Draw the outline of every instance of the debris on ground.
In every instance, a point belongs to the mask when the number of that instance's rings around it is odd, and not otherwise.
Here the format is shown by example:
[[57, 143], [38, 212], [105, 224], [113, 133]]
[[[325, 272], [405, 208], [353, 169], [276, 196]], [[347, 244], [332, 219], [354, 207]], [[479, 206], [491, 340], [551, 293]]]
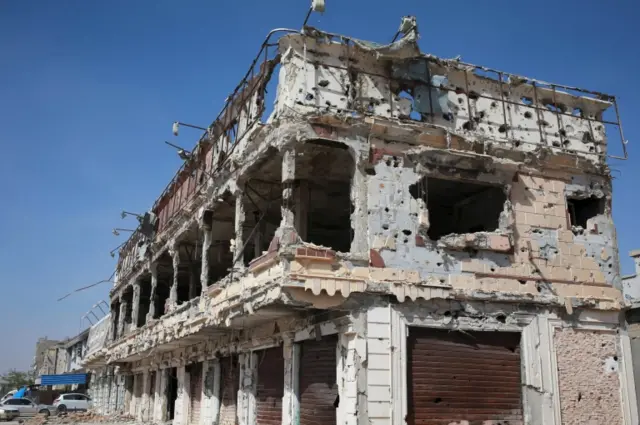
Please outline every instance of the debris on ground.
[[105, 416], [92, 412], [74, 412], [72, 413], [68, 413], [46, 416], [42, 414], [39, 414], [23, 422], [23, 425], [43, 425], [86, 423], [131, 423], [136, 421], [131, 415], [117, 414]]

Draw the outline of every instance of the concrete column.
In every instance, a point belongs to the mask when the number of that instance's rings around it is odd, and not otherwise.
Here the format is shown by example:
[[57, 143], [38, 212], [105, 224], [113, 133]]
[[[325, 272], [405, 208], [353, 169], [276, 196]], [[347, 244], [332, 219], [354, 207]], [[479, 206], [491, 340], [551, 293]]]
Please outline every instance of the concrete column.
[[141, 283], [136, 280], [133, 284], [132, 312], [131, 320], [132, 320], [131, 326], [131, 330], [135, 330], [137, 327], [139, 311], [140, 311], [140, 305]]
[[206, 423], [211, 423], [218, 424], [219, 420], [221, 401], [221, 383], [222, 379], [221, 374], [221, 366], [219, 360], [215, 359], [213, 363], [213, 385], [212, 412], [212, 421]]
[[178, 281], [180, 260], [179, 249], [179, 244], [175, 243], [168, 249], [172, 259], [173, 271], [173, 280], [172, 285], [170, 289], [169, 304], [169, 309], [165, 311], [170, 311], [175, 308], [177, 304], [178, 296]]
[[178, 393], [175, 406], [175, 416], [173, 421], [173, 425], [188, 425], [189, 413], [189, 384], [190, 386], [189, 376], [184, 365], [177, 368], [177, 377]]
[[293, 343], [293, 334], [284, 340], [283, 349], [283, 354], [285, 363], [284, 372], [284, 393], [282, 407], [282, 425], [292, 425], [299, 424], [299, 372], [300, 350], [300, 345]]
[[212, 243], [212, 232], [211, 223], [205, 223], [204, 220], [201, 223], [201, 230], [203, 233], [202, 254], [201, 263], [201, 274], [200, 278], [202, 290], [202, 293], [204, 293], [208, 285], [209, 281], [209, 256], [210, 250]]
[[307, 241], [308, 234], [309, 208], [309, 189], [307, 180], [301, 180], [296, 188], [295, 201], [295, 227], [298, 234], [302, 240]]
[[350, 197], [354, 207], [354, 211], [352, 214], [352, 225], [354, 233], [354, 237], [351, 246], [350, 252], [357, 253], [365, 253], [369, 251], [368, 236], [368, 202], [367, 197], [368, 191], [366, 174], [364, 170], [363, 161], [357, 156], [355, 160], [354, 174], [352, 178]]
[[256, 422], [256, 401], [257, 367], [258, 363], [256, 354], [251, 352], [240, 354], [239, 359], [240, 378], [237, 405], [237, 417], [239, 421], [239, 425], [254, 425]]
[[167, 422], [167, 393], [168, 373], [168, 369], [160, 369], [156, 375], [156, 391], [154, 399], [153, 422], [158, 423]]
[[150, 321], [154, 318], [155, 312], [155, 301], [157, 290], [158, 281], [158, 277], [157, 264], [152, 262], [150, 266], [151, 278], [151, 282], [150, 303], [149, 310], [147, 314], [146, 323], [150, 323]]
[[150, 404], [149, 406], [150, 398], [150, 391], [153, 391], [150, 387], [150, 372], [147, 370], [145, 370], [142, 375], [143, 382], [142, 385], [142, 390], [141, 405], [139, 411], [139, 420], [144, 422], [150, 420]]
[[236, 197], [235, 210], [235, 247], [234, 254], [235, 264], [232, 266], [237, 270], [242, 270], [245, 268], [243, 259], [244, 255], [242, 251], [244, 243], [243, 232], [244, 234], [244, 229], [243, 229], [246, 217], [246, 213], [244, 203], [244, 187], [242, 187]]
[[117, 338], [120, 338], [124, 336], [124, 332], [125, 320], [126, 312], [128, 305], [127, 301], [122, 297], [120, 297], [120, 304], [118, 320], [117, 331]]
[[295, 178], [295, 150], [291, 149], [284, 153], [282, 164], [282, 179], [283, 191], [281, 211], [282, 217], [281, 227], [287, 227], [291, 228], [295, 227], [294, 206], [294, 195], [293, 186]]

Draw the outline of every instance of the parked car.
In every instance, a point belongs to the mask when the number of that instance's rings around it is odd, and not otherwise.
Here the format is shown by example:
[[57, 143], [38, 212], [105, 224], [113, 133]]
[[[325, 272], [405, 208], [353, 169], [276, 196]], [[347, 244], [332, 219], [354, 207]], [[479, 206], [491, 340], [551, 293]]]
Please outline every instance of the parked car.
[[4, 403], [7, 399], [13, 398], [14, 394], [18, 391], [16, 390], [11, 390], [0, 399], [0, 404]]
[[20, 413], [18, 409], [8, 406], [0, 406], [0, 420], [11, 421], [18, 417]]
[[0, 409], [14, 409], [19, 411], [19, 417], [25, 417], [34, 416], [37, 414], [43, 414], [48, 417], [54, 410], [52, 406], [37, 404], [31, 400], [27, 398], [12, 398], [6, 400], [0, 405]]
[[75, 393], [61, 394], [53, 403], [54, 408], [59, 412], [74, 411], [80, 410], [85, 411], [91, 407], [92, 403], [91, 398], [84, 394]]

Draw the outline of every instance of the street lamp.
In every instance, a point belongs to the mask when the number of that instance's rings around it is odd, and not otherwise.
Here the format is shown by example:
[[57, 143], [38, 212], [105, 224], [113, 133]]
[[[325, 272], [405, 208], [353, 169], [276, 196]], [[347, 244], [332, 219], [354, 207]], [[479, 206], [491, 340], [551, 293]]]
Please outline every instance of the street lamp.
[[178, 136], [180, 126], [183, 126], [191, 128], [198, 129], [203, 131], [207, 131], [209, 129], [201, 127], [177, 121], [173, 123], [172, 127], [172, 131], [174, 135], [174, 136]]

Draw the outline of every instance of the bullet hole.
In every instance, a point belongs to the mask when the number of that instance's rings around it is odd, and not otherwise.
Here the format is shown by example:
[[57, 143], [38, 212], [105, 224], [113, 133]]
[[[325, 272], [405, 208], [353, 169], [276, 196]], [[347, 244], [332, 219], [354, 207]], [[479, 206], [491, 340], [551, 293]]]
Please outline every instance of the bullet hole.
[[326, 88], [329, 84], [329, 81], [327, 80], [322, 80], [318, 82], [318, 85], [324, 88], [325, 86]]
[[396, 232], [393, 236], [394, 240], [395, 239], [399, 236], [398, 235]]
[[521, 143], [521, 142], [516, 140], [514, 143], [514, 145], [515, 147], [519, 147]]
[[497, 102], [493, 101], [491, 104], [492, 109], [493, 108], [497, 107]]
[[406, 235], [408, 236], [412, 234], [412, 232], [411, 231], [407, 229], [403, 229], [402, 232]]
[[491, 272], [495, 272], [496, 268], [495, 270], [495, 267], [491, 267], [490, 270]]
[[550, 125], [546, 120], [538, 120], [537, 123], [541, 126], [546, 127]]
[[442, 262], [438, 262], [436, 263], [437, 267], [440, 267], [444, 264]]
[[404, 243], [408, 243], [408, 239], [406, 237], [403, 241]]
[[310, 101], [314, 99], [314, 95], [312, 93], [308, 93], [305, 98], [305, 100]]
[[552, 144], [555, 147], [561, 147], [561, 145], [559, 141], [553, 141]]
[[444, 316], [446, 317], [450, 317], [451, 316], [451, 312], [447, 310], [447, 311], [444, 312]]
[[[439, 281], [439, 282], [443, 284], [445, 283], [445, 279], [444, 278], [440, 278]], [[454, 313], [453, 317], [456, 318], [458, 317], [458, 314], [456, 313]]]
[[479, 114], [479, 118], [482, 119], [484, 118], [486, 114], [485, 111], [480, 111]]
[[528, 283], [527, 282], [526, 280], [518, 280], [520, 284], [524, 285]]
[[498, 314], [500, 315], [496, 316], [496, 320], [503, 324], [506, 323], [506, 315], [502, 314]]
[[442, 398], [438, 397], [434, 399], [434, 403], [438, 404], [442, 402]]
[[384, 230], [388, 230], [389, 229], [389, 225], [387, 224], [383, 224], [382, 227]]
[[479, 94], [477, 92], [473, 91], [471, 91], [468, 96], [470, 100], [477, 100], [479, 98]]
[[581, 401], [582, 397], [582, 393], [580, 392], [579, 391], [577, 400], [580, 401]]
[[325, 101], [325, 103], [328, 107], [332, 106], [331, 102], [329, 101]]
[[386, 211], [384, 212], [389, 212], [389, 208], [387, 207], [386, 206], [384, 210]]
[[524, 117], [529, 119], [532, 118], [533, 115], [532, 114], [530, 111], [527, 111], [524, 113]]
[[391, 166], [391, 159], [387, 159], [385, 162], [385, 163], [387, 166]]
[[614, 356], [613, 359], [614, 361], [618, 361], [618, 357], [616, 356]]
[[501, 124], [498, 130], [501, 133], [505, 133], [507, 131], [508, 127], [506, 124], [502, 124], [502, 126]]
[[463, 129], [468, 131], [473, 129], [474, 127], [473, 123], [470, 121], [468, 121], [464, 123], [462, 127]]
[[458, 103], [461, 104], [463, 103], [463, 98], [459, 97], [458, 99]]
[[607, 344], [605, 343], [601, 343], [601, 347], [605, 347]]

